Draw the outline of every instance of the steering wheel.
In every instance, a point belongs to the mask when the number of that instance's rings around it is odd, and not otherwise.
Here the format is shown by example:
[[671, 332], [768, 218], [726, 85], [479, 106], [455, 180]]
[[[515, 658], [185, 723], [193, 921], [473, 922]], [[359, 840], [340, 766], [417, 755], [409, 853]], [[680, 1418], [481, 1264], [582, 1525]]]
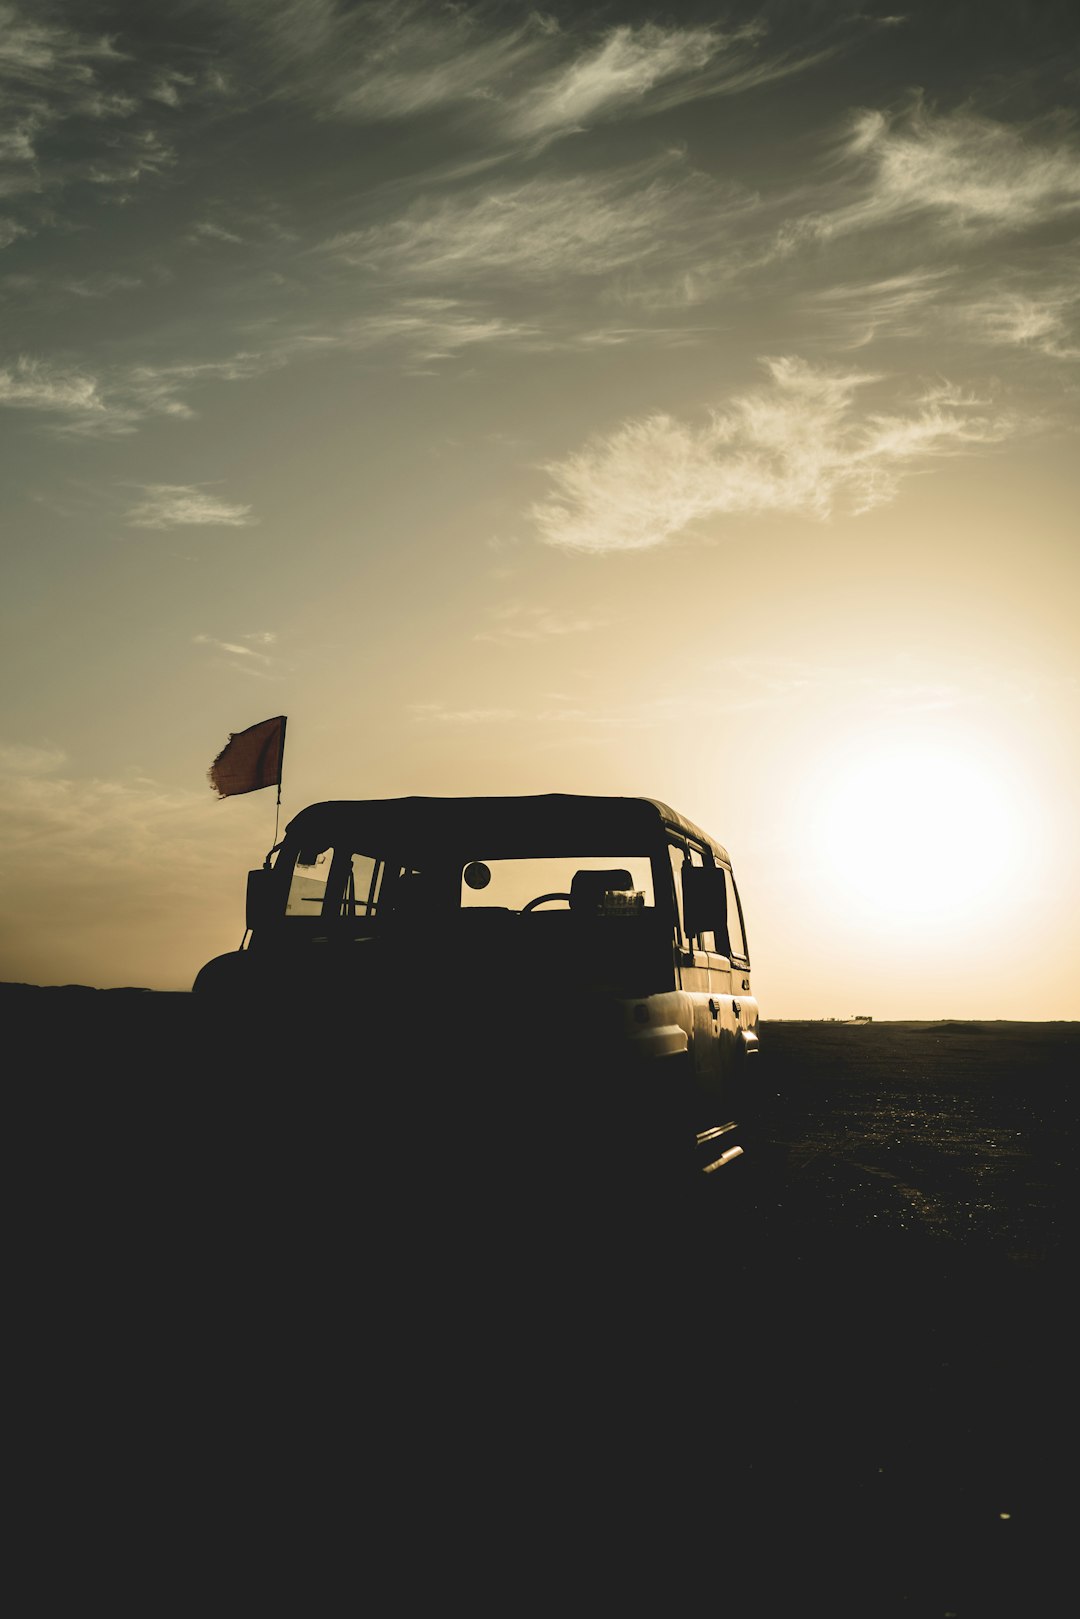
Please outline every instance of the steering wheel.
[[532, 899], [521, 908], [520, 914], [525, 914], [546, 903], [558, 900], [570, 901], [571, 895], [565, 892], [553, 892], [543, 894]]

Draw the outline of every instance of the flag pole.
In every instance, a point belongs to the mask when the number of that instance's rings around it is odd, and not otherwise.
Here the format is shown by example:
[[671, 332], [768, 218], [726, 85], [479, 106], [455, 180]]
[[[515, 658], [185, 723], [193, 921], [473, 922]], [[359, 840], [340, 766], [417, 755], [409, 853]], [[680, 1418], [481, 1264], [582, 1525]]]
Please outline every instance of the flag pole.
[[281, 727], [281, 734], [275, 818], [274, 847], [278, 845], [278, 836], [281, 804], [282, 798], [282, 786], [284, 751], [287, 722], [287, 716], [282, 716]]

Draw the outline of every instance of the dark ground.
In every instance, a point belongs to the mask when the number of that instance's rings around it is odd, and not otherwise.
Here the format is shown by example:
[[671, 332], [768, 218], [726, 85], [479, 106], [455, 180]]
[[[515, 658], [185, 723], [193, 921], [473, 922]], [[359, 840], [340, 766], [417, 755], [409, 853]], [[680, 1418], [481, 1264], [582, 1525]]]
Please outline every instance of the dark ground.
[[230, 1572], [213, 1605], [248, 1606], [244, 1564], [280, 1584], [281, 1601], [324, 1608], [344, 1562], [353, 1598], [411, 1612], [422, 1603], [496, 1611], [708, 1608], [731, 1614], [925, 1615], [929, 1619], [1070, 1614], [1075, 1469], [1072, 1196], [1080, 1024], [764, 1024], [760, 1075], [767, 1116], [758, 1146], [719, 1174], [691, 1215], [661, 1225], [600, 1201], [585, 1220], [565, 1221], [559, 1177], [529, 1166], [498, 1191], [443, 1179], [436, 1199], [420, 1183], [412, 1141], [386, 1139], [348, 1046], [335, 1045], [342, 1071], [325, 1073], [326, 1030], [312, 1029], [312, 1073], [226, 1072], [193, 1026], [191, 997], [0, 985], [9, 1059], [4, 1136], [13, 1254], [7, 1330], [24, 1370], [13, 1384], [30, 1436], [20, 1463], [27, 1538], [41, 1535], [121, 1603], [168, 1589], [206, 1607], [191, 1570], [216, 1546]]

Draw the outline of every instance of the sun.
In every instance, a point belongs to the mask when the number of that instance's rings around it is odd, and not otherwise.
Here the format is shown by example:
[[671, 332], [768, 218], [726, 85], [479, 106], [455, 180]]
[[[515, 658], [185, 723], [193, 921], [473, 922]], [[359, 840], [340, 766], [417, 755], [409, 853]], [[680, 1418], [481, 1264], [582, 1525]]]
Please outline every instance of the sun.
[[815, 861], [827, 879], [832, 904], [914, 930], [940, 930], [944, 924], [983, 922], [1001, 900], [1022, 813], [1017, 784], [1007, 762], [961, 736], [929, 740], [908, 738], [853, 747], [819, 780], [813, 817]]

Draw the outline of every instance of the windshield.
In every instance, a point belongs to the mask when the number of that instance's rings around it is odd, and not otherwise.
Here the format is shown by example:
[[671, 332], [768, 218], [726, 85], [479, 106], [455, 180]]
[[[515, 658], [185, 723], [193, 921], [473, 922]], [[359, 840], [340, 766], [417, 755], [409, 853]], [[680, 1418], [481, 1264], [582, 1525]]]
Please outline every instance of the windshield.
[[459, 903], [462, 909], [496, 907], [518, 912], [542, 908], [586, 910], [593, 914], [627, 914], [655, 907], [651, 862], [648, 856], [616, 854], [609, 856], [574, 856], [502, 858], [469, 862], [462, 871]]
[[656, 909], [653, 864], [648, 854], [510, 856], [403, 860], [341, 847], [297, 850], [290, 865], [285, 911], [286, 919], [346, 919], [376, 925], [379, 919], [402, 915], [436, 917], [483, 910], [526, 915], [557, 909], [593, 916], [631, 916]]

